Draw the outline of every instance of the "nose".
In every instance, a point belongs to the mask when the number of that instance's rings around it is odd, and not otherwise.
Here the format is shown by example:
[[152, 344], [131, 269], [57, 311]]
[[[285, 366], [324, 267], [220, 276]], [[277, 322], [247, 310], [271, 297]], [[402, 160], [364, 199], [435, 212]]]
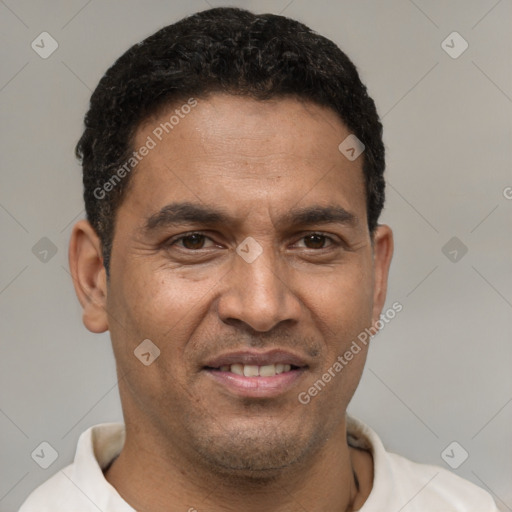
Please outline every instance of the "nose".
[[218, 302], [218, 315], [223, 322], [232, 325], [242, 323], [259, 332], [268, 332], [281, 323], [293, 324], [299, 321], [301, 310], [301, 304], [293, 289], [293, 284], [290, 280], [290, 276], [279, 263], [278, 258], [268, 247], [256, 260], [249, 263], [236, 254], [232, 269], [223, 279], [223, 289]]

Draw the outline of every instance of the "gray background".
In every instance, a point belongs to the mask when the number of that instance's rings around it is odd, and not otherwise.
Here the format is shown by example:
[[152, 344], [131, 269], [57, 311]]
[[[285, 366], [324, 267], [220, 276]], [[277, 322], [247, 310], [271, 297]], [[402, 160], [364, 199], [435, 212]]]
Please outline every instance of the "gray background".
[[[448, 467], [440, 453], [455, 440], [470, 456], [455, 472], [490, 490], [502, 510], [512, 510], [512, 371], [512, 314], [511, 231], [512, 209], [512, 132], [512, 4], [510, 0], [452, 1], [276, 1], [230, 3], [263, 12], [281, 13], [300, 20], [338, 43], [355, 62], [383, 118], [387, 151], [388, 201], [382, 220], [394, 228], [396, 243], [387, 307], [400, 300], [404, 310], [376, 337], [362, 382], [349, 411], [370, 424], [382, 437], [387, 447], [412, 459]], [[185, 15], [226, 2], [196, 0], [190, 1], [52, 0], [47, 2], [0, 0], [0, 116], [2, 120], [0, 208], [2, 255], [0, 274], [0, 511], [14, 512], [30, 491], [72, 460], [79, 434], [92, 424], [122, 419], [109, 335], [93, 335], [84, 328], [68, 270], [67, 245], [73, 223], [83, 216], [80, 169], [73, 155], [90, 94], [107, 67], [132, 44]], [[30, 455], [43, 440], [51, 444], [60, 455], [48, 469], [39, 468]], [[42, 59], [30, 46], [42, 31], [48, 31], [60, 46], [48, 59]], [[455, 30], [470, 44], [467, 50], [455, 60], [440, 45]], [[42, 252], [48, 245], [50, 239], [57, 252]], [[458, 237], [454, 246], [442, 249], [452, 237]], [[461, 458], [461, 448], [455, 447], [452, 459]], [[457, 50], [461, 41], [447, 42]]]

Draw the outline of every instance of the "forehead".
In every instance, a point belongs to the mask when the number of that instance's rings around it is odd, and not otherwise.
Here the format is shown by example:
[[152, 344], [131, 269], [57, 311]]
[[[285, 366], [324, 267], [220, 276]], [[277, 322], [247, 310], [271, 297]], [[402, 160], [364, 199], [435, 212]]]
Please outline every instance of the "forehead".
[[150, 148], [137, 166], [125, 202], [135, 201], [142, 214], [147, 216], [166, 204], [178, 200], [222, 206], [224, 210], [230, 208], [244, 216], [244, 210], [264, 209], [284, 212], [291, 206], [305, 206], [308, 201], [315, 204], [336, 204], [366, 219], [362, 156], [351, 162], [337, 148], [350, 133], [336, 113], [330, 109], [292, 98], [283, 98], [263, 101], [245, 97], [216, 94], [203, 99], [199, 98], [174, 104], [144, 122], [137, 131], [134, 147], [136, 151], [145, 146]]

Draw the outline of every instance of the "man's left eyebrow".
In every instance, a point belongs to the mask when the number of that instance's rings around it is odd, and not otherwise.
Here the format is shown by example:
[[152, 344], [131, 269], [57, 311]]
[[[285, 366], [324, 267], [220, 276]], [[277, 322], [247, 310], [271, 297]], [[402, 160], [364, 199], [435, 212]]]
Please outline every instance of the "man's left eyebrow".
[[360, 219], [353, 213], [340, 206], [334, 205], [323, 206], [321, 205], [314, 205], [308, 207], [293, 209], [279, 220], [279, 224], [289, 225], [287, 226], [304, 225], [327, 224], [335, 223], [344, 224], [352, 227], [356, 227]]

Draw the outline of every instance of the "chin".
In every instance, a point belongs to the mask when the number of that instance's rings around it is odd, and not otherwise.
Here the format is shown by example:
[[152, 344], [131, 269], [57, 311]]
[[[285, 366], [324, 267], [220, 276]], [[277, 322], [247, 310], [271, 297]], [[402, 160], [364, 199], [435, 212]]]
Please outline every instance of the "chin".
[[279, 428], [272, 424], [258, 428], [248, 428], [228, 429], [218, 432], [214, 435], [203, 434], [196, 444], [196, 450], [200, 455], [204, 464], [208, 465], [210, 470], [229, 478], [239, 479], [257, 482], [265, 482], [276, 479], [284, 471], [303, 461], [318, 448], [320, 436], [316, 433], [308, 436], [303, 426], [296, 428], [293, 432], [289, 429]]

